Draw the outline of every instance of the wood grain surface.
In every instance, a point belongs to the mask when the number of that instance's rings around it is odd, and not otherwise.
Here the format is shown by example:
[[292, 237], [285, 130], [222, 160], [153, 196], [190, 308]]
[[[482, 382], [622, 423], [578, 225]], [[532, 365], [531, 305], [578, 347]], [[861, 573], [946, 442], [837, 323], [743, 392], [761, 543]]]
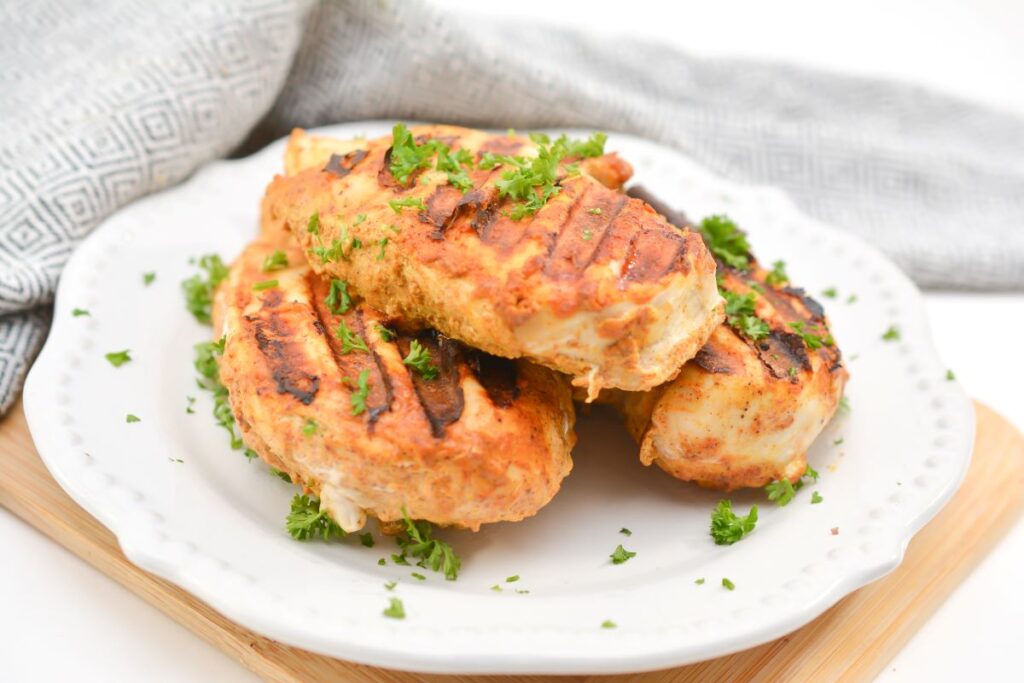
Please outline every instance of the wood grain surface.
[[50, 476], [34, 448], [20, 403], [0, 423], [0, 503], [31, 525], [105, 573], [266, 680], [285, 683], [318, 683], [322, 681], [354, 681], [358, 683], [448, 683], [476, 681], [600, 681], [622, 683], [681, 683], [691, 681], [859, 681], [872, 680], [1000, 538], [1024, 507], [1024, 438], [1013, 426], [984, 406], [977, 405], [978, 428], [973, 462], [964, 484], [949, 505], [911, 541], [903, 564], [888, 576], [848, 596], [810, 624], [778, 640], [736, 654], [675, 669], [631, 675], [558, 677], [552, 676], [500, 677], [430, 675], [392, 671], [337, 660], [280, 644], [239, 627], [187, 593], [131, 564], [122, 554], [113, 535], [71, 500]]

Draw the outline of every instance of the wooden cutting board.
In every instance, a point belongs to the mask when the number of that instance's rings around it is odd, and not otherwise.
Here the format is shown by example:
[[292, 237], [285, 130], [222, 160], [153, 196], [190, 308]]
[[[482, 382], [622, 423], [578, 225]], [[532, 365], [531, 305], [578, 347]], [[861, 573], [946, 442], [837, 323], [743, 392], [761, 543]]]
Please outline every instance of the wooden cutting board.
[[510, 677], [448, 676], [399, 672], [344, 662], [280, 644], [239, 627], [182, 590], [132, 565], [122, 554], [113, 535], [72, 501], [51, 477], [34, 449], [20, 403], [0, 423], [0, 504], [270, 682], [315, 683], [322, 681], [354, 681], [362, 683], [448, 683], [487, 680], [671, 683], [691, 681], [860, 681], [873, 679], [1000, 538], [1024, 508], [1024, 437], [1008, 422], [984, 406], [977, 405], [978, 428], [973, 461], [964, 484], [950, 503], [910, 544], [902, 565], [888, 576], [848, 596], [810, 624], [779, 640], [725, 657], [675, 669], [635, 675], [558, 677], [550, 676]]

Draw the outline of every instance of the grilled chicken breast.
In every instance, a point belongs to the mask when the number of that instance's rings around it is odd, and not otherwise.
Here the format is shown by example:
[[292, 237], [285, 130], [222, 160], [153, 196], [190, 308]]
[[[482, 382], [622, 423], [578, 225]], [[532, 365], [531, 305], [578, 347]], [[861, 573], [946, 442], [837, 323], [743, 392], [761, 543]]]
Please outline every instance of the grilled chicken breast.
[[[554, 193], [535, 214], [512, 219], [520, 204], [498, 191], [511, 163], [481, 169], [484, 154], [535, 157], [539, 149], [530, 139], [447, 126], [424, 126], [411, 131], [419, 144], [438, 141], [474, 162], [465, 171], [465, 193], [433, 166], [418, 169], [403, 183], [393, 172], [393, 138], [335, 143], [294, 133], [286, 158], [290, 174], [276, 179], [269, 188], [268, 211], [295, 234], [316, 272], [342, 280], [383, 313], [431, 328], [489, 353], [508, 358], [524, 357], [572, 376], [574, 384], [586, 387], [592, 399], [603, 386], [642, 391], [666, 382], [699, 349], [722, 319], [722, 302], [715, 285], [713, 261], [697, 234], [674, 227], [642, 201], [630, 198], [617, 189], [630, 174], [628, 165], [613, 156], [562, 159]], [[579, 174], [572, 173], [569, 165], [579, 163]]]
[[[832, 339], [822, 307], [802, 291], [784, 284], [769, 284], [768, 273], [750, 256], [750, 267], [744, 272], [718, 263], [722, 288], [738, 297], [753, 295], [755, 315], [768, 324], [767, 335], [754, 340], [744, 329], [743, 321], [736, 315], [716, 329], [709, 340], [673, 380], [648, 393], [617, 392], [614, 396], [626, 418], [628, 428], [640, 444], [640, 459], [645, 464], [655, 463], [676, 478], [723, 490], [763, 486], [775, 480], [797, 481], [806, 469], [806, 451], [836, 411], [848, 374], [841, 364], [840, 351]], [[686, 219], [659, 205], [659, 210], [682, 225]]]
[[[534, 514], [552, 498], [571, 469], [574, 416], [568, 383], [555, 373], [522, 360], [501, 359], [469, 349], [433, 331], [408, 329], [361, 302], [348, 303], [340, 290], [311, 272], [303, 253], [272, 221], [264, 221], [263, 235], [243, 252], [216, 294], [214, 310], [215, 338], [226, 337], [219, 371], [244, 441], [268, 463], [320, 497], [321, 505], [346, 532], [360, 529], [369, 514], [386, 523], [403, 519], [403, 509], [412, 518], [477, 530], [482, 523], [518, 520]], [[280, 249], [289, 265], [268, 274], [262, 270], [266, 258]], [[419, 355], [421, 364], [408, 365], [402, 361]]]

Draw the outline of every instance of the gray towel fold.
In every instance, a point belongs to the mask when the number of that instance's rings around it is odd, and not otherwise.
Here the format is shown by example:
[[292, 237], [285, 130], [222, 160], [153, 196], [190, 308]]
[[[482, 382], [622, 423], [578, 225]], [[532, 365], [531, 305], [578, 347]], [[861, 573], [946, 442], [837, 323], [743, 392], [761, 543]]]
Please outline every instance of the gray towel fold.
[[783, 187], [806, 212], [857, 233], [886, 251], [922, 286], [970, 289], [1024, 289], [1024, 120], [916, 87], [746, 61], [697, 59], [666, 46], [631, 40], [597, 39], [569, 31], [454, 15], [421, 2], [221, 0], [156, 3], [143, 0], [39, 0], [0, 3], [0, 352], [0, 413], [11, 405], [49, 324], [41, 309], [51, 302], [62, 267], [78, 242], [98, 223], [129, 201], [182, 180], [199, 165], [239, 147], [251, 150], [295, 127], [371, 118], [414, 119], [517, 128], [565, 125], [631, 132], [672, 144], [723, 176]]

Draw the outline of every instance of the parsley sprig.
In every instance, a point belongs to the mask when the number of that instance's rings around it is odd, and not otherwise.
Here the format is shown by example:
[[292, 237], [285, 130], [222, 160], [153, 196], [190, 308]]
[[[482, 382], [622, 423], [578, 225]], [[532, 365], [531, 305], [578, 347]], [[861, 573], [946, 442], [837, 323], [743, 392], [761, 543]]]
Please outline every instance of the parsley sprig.
[[724, 215], [712, 215], [703, 219], [698, 228], [708, 248], [714, 256], [727, 265], [737, 270], [744, 271], [748, 269], [750, 261], [750, 246], [745, 235], [730, 218]]
[[821, 326], [813, 325], [798, 321], [786, 323], [797, 334], [801, 337], [809, 350], [815, 350], [819, 349], [823, 346], [834, 346], [834, 340], [831, 334]]
[[755, 294], [751, 292], [741, 295], [720, 287], [720, 292], [727, 303], [725, 309], [727, 322], [730, 326], [742, 335], [756, 341], [765, 337], [770, 333], [770, 328], [767, 322], [757, 316], [755, 312]]
[[330, 311], [336, 315], [345, 314], [351, 307], [351, 299], [348, 290], [348, 285], [347, 281], [336, 279], [332, 279], [330, 283], [329, 292], [325, 298], [324, 303]]
[[199, 259], [198, 265], [206, 274], [197, 274], [181, 283], [187, 308], [200, 323], [211, 324], [211, 314], [213, 295], [216, 288], [228, 275], [228, 269], [217, 254], [206, 254]]
[[354, 350], [368, 352], [369, 350], [364, 340], [347, 326], [344, 320], [340, 320], [335, 334], [341, 342], [341, 354], [347, 354]]
[[417, 340], [412, 340], [409, 352], [403, 360], [404, 364], [415, 369], [425, 380], [431, 380], [436, 378], [439, 372], [437, 366], [432, 363], [430, 351]]
[[346, 532], [322, 509], [318, 499], [302, 494], [296, 494], [291, 501], [291, 508], [286, 520], [286, 528], [288, 532], [294, 539], [302, 541], [318, 538], [325, 541], [346, 536]]
[[416, 566], [442, 572], [447, 580], [453, 581], [457, 579], [461, 565], [461, 561], [449, 544], [445, 542], [432, 537], [432, 525], [426, 521], [412, 521], [403, 507], [403, 521], [405, 528], [405, 534], [395, 538], [401, 550], [401, 554], [394, 557], [404, 560], [408, 557], [419, 558]]
[[754, 530], [758, 519], [758, 510], [756, 505], [752, 506], [747, 516], [737, 516], [732, 509], [731, 501], [723, 499], [716, 506], [711, 515], [710, 533], [716, 545], [730, 545], [736, 543]]

